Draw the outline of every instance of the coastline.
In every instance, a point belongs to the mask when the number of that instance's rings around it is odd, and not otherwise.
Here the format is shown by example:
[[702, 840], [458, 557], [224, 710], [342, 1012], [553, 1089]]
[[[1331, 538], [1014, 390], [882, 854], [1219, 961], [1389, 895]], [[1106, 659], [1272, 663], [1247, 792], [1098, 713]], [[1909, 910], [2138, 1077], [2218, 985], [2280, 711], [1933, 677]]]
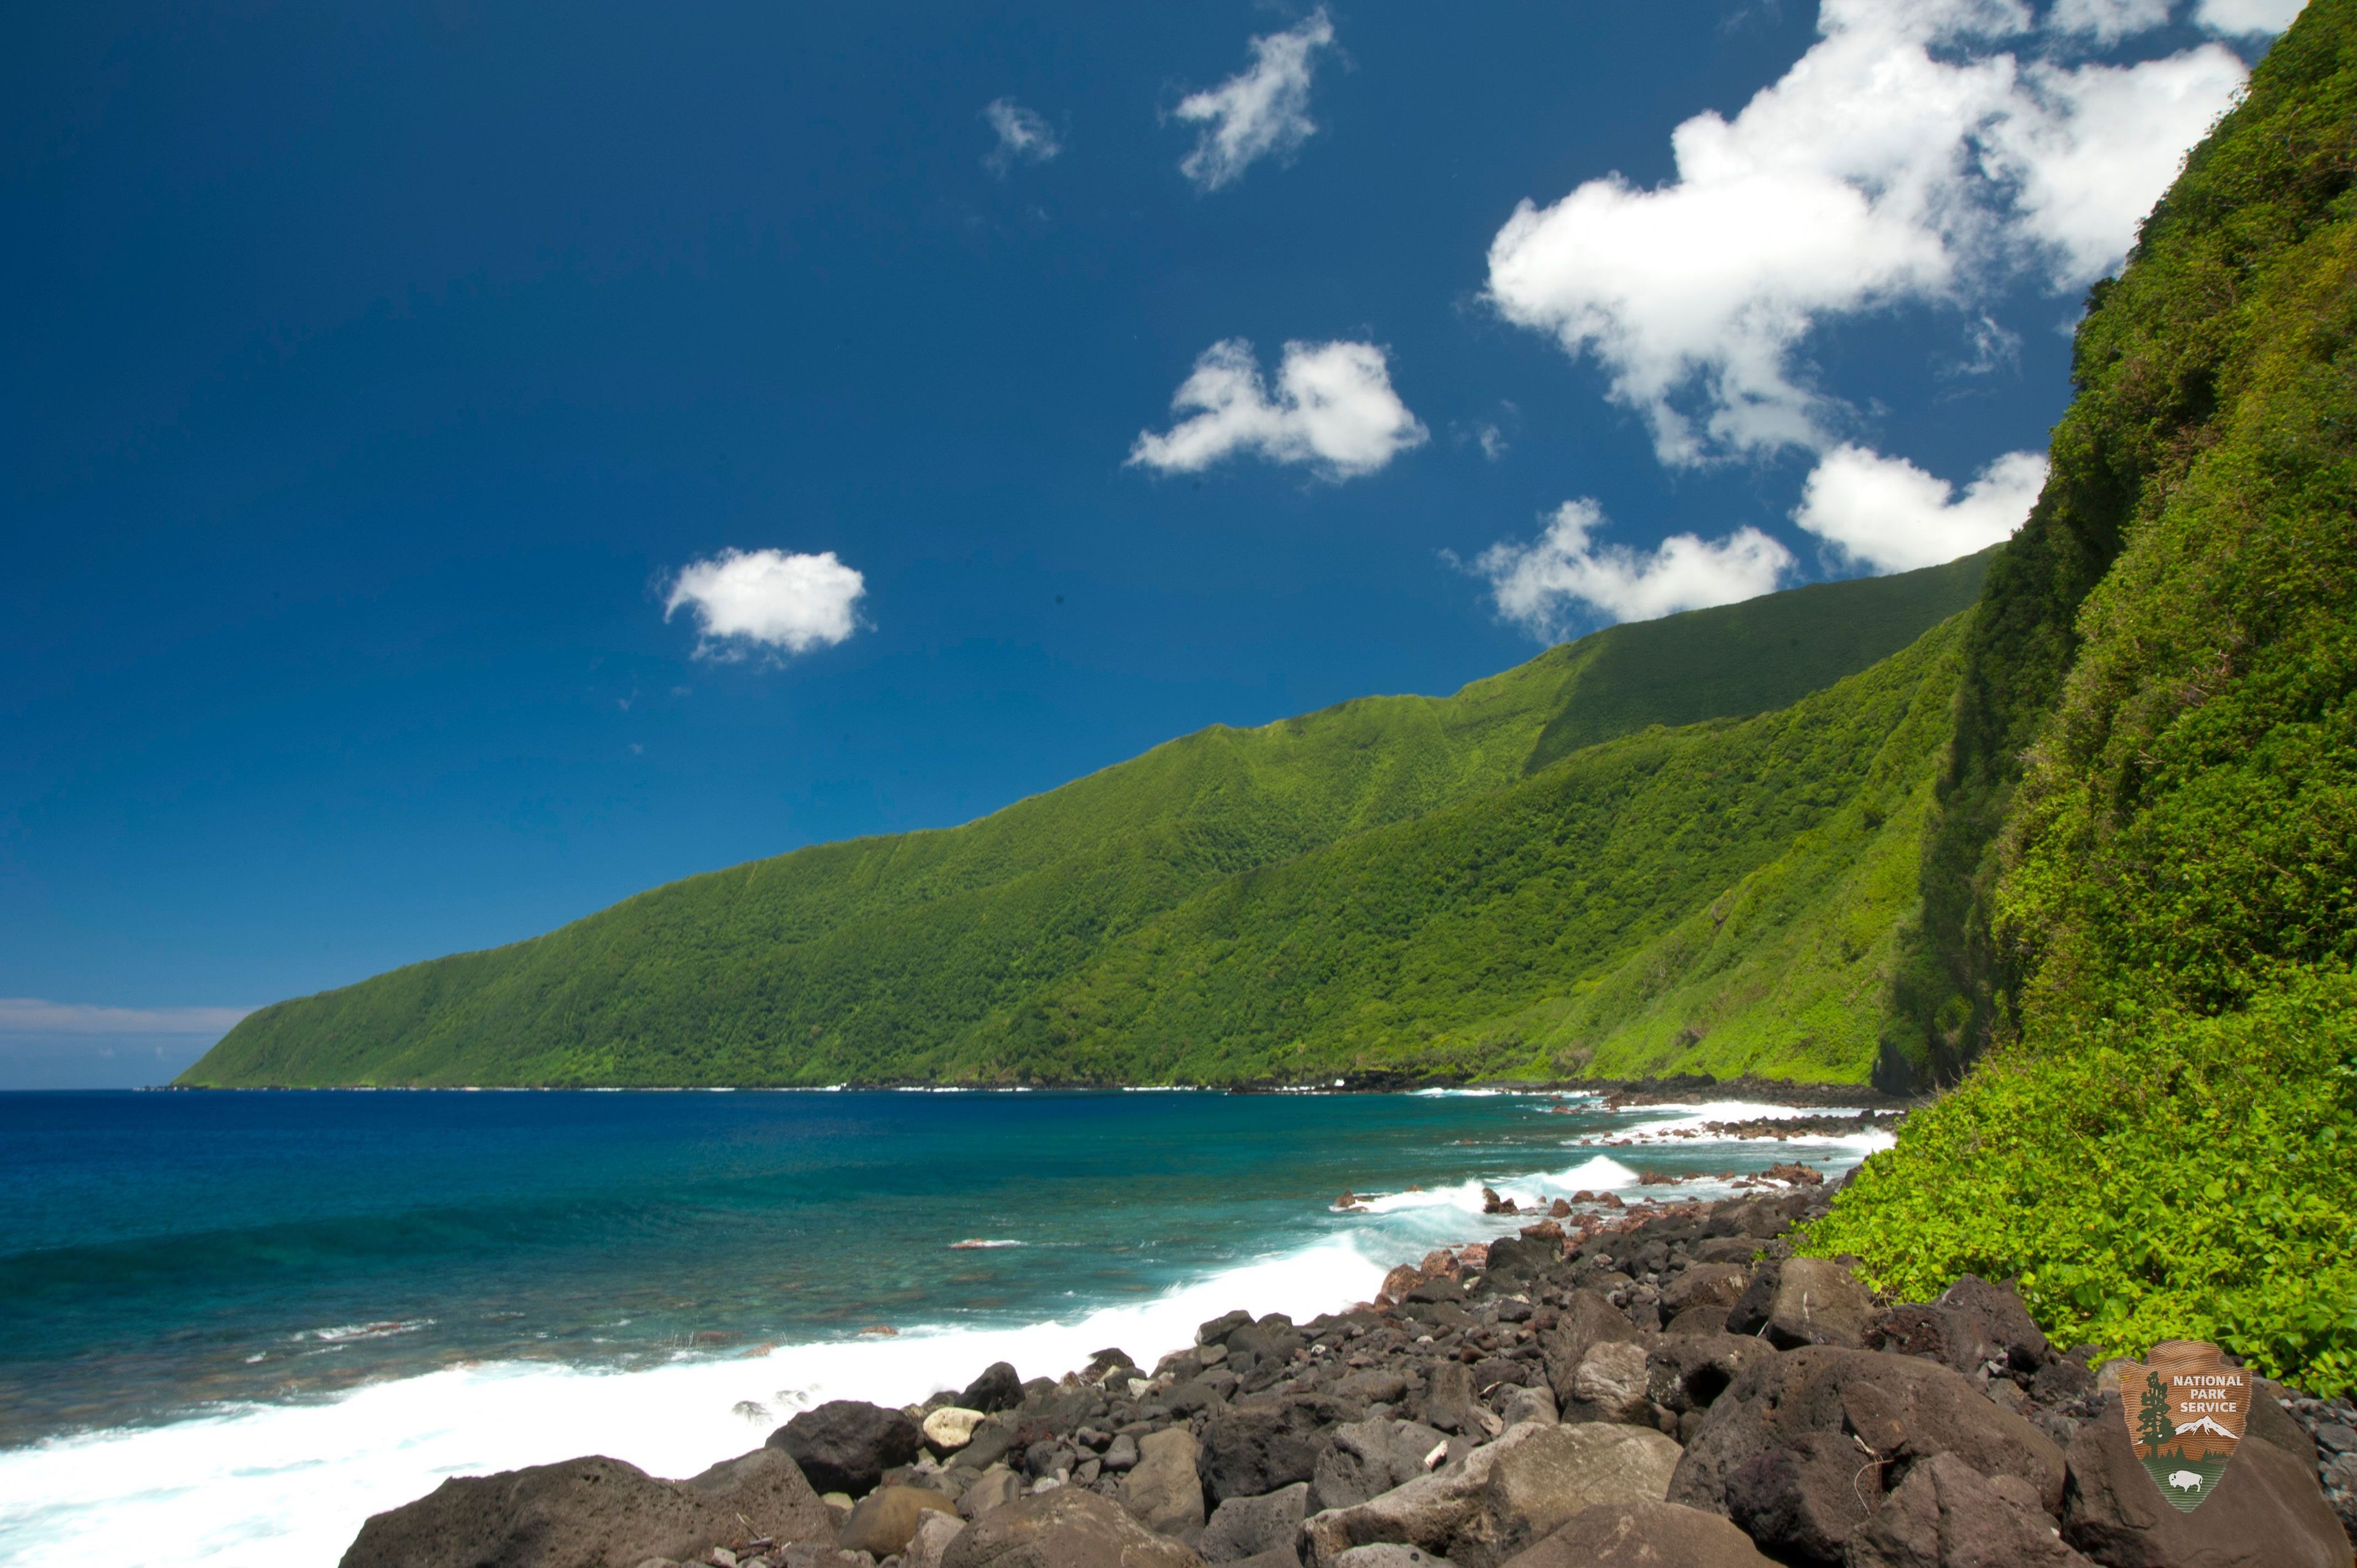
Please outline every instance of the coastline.
[[[840, 1278], [841, 1310], [812, 1316], [813, 1282], [731, 1321], [692, 1311], [651, 1356], [617, 1361], [585, 1334], [623, 1316], [653, 1326], [666, 1273], [705, 1273], [693, 1253], [632, 1265], [631, 1298], [585, 1274], [597, 1313], [570, 1334], [466, 1339], [463, 1315], [388, 1298], [360, 1274], [344, 1305], [317, 1306], [213, 1361], [224, 1376], [265, 1350], [264, 1379], [232, 1379], [205, 1405], [126, 1423], [114, 1417], [0, 1455], [0, 1562], [72, 1562], [73, 1542], [102, 1524], [214, 1542], [196, 1560], [248, 1565], [317, 1562], [365, 1517], [454, 1474], [510, 1469], [593, 1446], [658, 1473], [685, 1474], [767, 1429], [734, 1408], [750, 1400], [780, 1420], [794, 1407], [780, 1393], [918, 1402], [990, 1359], [1056, 1370], [1112, 1342], [1137, 1351], [1185, 1342], [1200, 1320], [1241, 1305], [1304, 1320], [1372, 1296], [1392, 1265], [1530, 1221], [1481, 1213], [1483, 1183], [1530, 1201], [1612, 1187], [1633, 1208], [1803, 1153], [1834, 1173], [1888, 1136], [1702, 1143], [1674, 1136], [1718, 1112], [1603, 1111], [1590, 1091], [1567, 1099], [1479, 1090], [1377, 1097], [1275, 1097], [1249, 1102], [1193, 1094], [475, 1094], [120, 1097], [134, 1139], [178, 1189], [188, 1158], [157, 1127], [222, 1124], [242, 1141], [317, 1128], [327, 1139], [318, 1175], [374, 1192], [379, 1166], [352, 1165], [353, 1138], [379, 1141], [393, 1126], [481, 1129], [479, 1149], [457, 1161], [440, 1130], [433, 1166], [459, 1176], [497, 1157], [565, 1186], [561, 1160], [606, 1149], [630, 1126], [663, 1129], [649, 1146], [670, 1150], [700, 1126], [735, 1169], [748, 1133], [766, 1127], [842, 1126], [867, 1144], [879, 1115], [908, 1133], [883, 1145], [890, 1164], [934, 1172], [845, 1211], [889, 1226], [880, 1251], [841, 1227], [816, 1254], [762, 1230], [707, 1230], [704, 1208], [680, 1217], [751, 1286]], [[890, 1277], [920, 1264], [941, 1281], [975, 1273], [1032, 1283], [992, 1312], [936, 1311], [1005, 1285], [935, 1284], [923, 1301], [890, 1305]], [[1000, 1159], [1018, 1146], [1022, 1214], [996, 1220], [974, 1160]], [[1102, 1129], [1103, 1182], [1037, 1143], [1060, 1128]], [[833, 1213], [875, 1179], [848, 1168], [821, 1183], [818, 1216]], [[113, 1170], [108, 1137], [59, 1128], [52, 1134]], [[679, 1189], [708, 1161], [650, 1167], [650, 1191]], [[1336, 1194], [1390, 1177], [1369, 1214], [1338, 1211]], [[310, 1393], [274, 1394], [283, 1369], [332, 1373]], [[1060, 1226], [1035, 1207], [1060, 1190], [1078, 1209]], [[1236, 1166], [1235, 1138], [1256, 1127], [1261, 1163]], [[960, 1252], [953, 1242], [1021, 1237], [1023, 1247]], [[472, 1186], [415, 1198], [477, 1207]], [[1635, 1150], [1593, 1143], [1656, 1128]], [[1692, 1175], [1688, 1184], [1643, 1185], [1646, 1172]], [[174, 1294], [167, 1322], [199, 1309]], [[780, 1336], [778, 1307], [808, 1326]], [[701, 1344], [708, 1327], [737, 1329], [725, 1343]], [[891, 1338], [856, 1332], [882, 1322], [899, 1330]], [[264, 1231], [253, 1242], [275, 1257], [281, 1243]], [[48, 1328], [39, 1355], [63, 1355]], [[254, 1533], [278, 1518], [286, 1534]]]
[[1637, 1105], [1677, 1103], [1701, 1095], [1798, 1107], [1851, 1106], [1893, 1112], [1910, 1110], [1937, 1098], [1935, 1093], [1898, 1095], [1866, 1081], [1806, 1080], [1687, 1074], [1637, 1078], [1486, 1079], [1450, 1074], [1417, 1074], [1377, 1069], [1295, 1079], [1257, 1079], [1197, 1083], [1137, 1083], [1109, 1079], [938, 1080], [927, 1079], [847, 1080], [823, 1084], [733, 1082], [662, 1084], [560, 1082], [499, 1084], [452, 1083], [218, 1084], [171, 1082], [145, 1086], [128, 1092], [259, 1093], [714, 1092], [784, 1093], [899, 1092], [985, 1093], [1086, 1092], [1327, 1095], [1406, 1094], [1442, 1092], [1582, 1095]]
[[[2055, 1562], [2054, 1536], [2083, 1547], [2128, 1535], [2165, 1551], [2177, 1516], [2106, 1501], [2101, 1486], [2138, 1479], [2118, 1416], [2117, 1375], [2093, 1348], [2050, 1346], [2009, 1288], [1964, 1276], [1932, 1304], [1887, 1302], [1837, 1263], [1796, 1253], [1797, 1229], [1827, 1211], [1831, 1190], [1813, 1172], [1796, 1166], [1770, 1194], [1654, 1206], [1552, 1204], [1517, 1235], [1444, 1248], [1390, 1271], [1372, 1298], [1306, 1320], [1234, 1308], [1202, 1320], [1187, 1344], [1140, 1359], [1111, 1344], [1052, 1378], [994, 1362], [964, 1384], [897, 1408], [843, 1399], [800, 1411], [757, 1448], [675, 1483], [591, 1456], [511, 1475], [456, 1482], [366, 1521], [342, 1568], [445, 1568], [496, 1561], [558, 1517], [617, 1562], [646, 1550], [637, 1568], [943, 1568], [944, 1563], [1120, 1560], [1186, 1568], [1207, 1562], [1317, 1568], [1418, 1562], [1482, 1568], [1592, 1561], [1568, 1541], [1636, 1540], [1655, 1552], [1709, 1539], [1718, 1565], [1821, 1560], [1843, 1542], [1910, 1540], [1926, 1505], [1967, 1521], [1974, 1561]], [[2357, 1409], [2259, 1381], [2248, 1436], [2291, 1519], [2264, 1520], [2269, 1561], [2343, 1561], [2357, 1534], [2357, 1497], [2316, 1445]], [[1831, 1376], [1845, 1391], [1813, 1418], [1799, 1385]], [[1833, 1443], [1835, 1465], [1813, 1479], [1810, 1443]], [[684, 1504], [687, 1513], [651, 1530], [636, 1513]]]

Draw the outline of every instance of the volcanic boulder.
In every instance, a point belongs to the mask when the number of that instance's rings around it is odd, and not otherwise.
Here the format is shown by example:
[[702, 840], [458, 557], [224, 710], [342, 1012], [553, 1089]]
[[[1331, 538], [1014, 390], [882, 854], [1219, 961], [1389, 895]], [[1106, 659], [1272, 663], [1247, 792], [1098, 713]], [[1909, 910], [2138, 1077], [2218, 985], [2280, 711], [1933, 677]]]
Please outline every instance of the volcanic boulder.
[[884, 1470], [913, 1462], [923, 1441], [920, 1425], [903, 1412], [860, 1401], [832, 1401], [798, 1414], [770, 1435], [767, 1445], [787, 1453], [818, 1491], [841, 1491], [856, 1498], [876, 1487]]
[[341, 1560], [341, 1568], [633, 1568], [649, 1558], [694, 1559], [715, 1545], [761, 1533], [781, 1541], [832, 1541], [834, 1519], [786, 1455], [766, 1448], [717, 1466], [685, 1482], [661, 1480], [617, 1459], [591, 1456], [488, 1476], [451, 1477], [425, 1498], [368, 1519]]

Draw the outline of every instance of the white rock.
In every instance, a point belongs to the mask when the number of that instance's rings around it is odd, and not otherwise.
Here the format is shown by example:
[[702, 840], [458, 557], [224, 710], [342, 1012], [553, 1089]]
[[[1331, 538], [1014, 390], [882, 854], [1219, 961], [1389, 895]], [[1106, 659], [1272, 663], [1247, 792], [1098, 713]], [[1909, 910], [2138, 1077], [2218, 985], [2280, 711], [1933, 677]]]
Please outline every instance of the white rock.
[[965, 1447], [972, 1440], [975, 1426], [987, 1418], [984, 1412], [954, 1406], [946, 1406], [932, 1411], [923, 1419], [922, 1431], [926, 1442], [938, 1452], [948, 1453]]

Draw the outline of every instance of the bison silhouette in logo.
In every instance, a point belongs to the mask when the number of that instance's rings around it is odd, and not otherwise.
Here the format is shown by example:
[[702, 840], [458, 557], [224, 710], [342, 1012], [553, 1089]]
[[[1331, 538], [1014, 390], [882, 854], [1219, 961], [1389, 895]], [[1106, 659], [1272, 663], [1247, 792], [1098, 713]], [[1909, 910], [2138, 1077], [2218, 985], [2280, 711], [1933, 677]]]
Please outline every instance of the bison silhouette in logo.
[[2253, 1392], [2249, 1372], [2227, 1364], [2218, 1348], [2200, 1341], [2168, 1341], [2155, 1347], [2145, 1362], [2120, 1362], [2121, 1407], [2138, 1458], [2168, 1500], [2180, 1511], [2192, 1512], [2214, 1490], [2245, 1431]]

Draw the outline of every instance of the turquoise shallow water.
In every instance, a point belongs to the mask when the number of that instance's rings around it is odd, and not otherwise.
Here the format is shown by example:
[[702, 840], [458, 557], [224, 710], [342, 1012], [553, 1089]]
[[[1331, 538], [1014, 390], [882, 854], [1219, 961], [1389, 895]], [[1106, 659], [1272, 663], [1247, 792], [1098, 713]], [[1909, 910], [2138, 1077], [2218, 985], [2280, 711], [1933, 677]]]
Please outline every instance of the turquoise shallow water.
[[[1861, 1146], [1728, 1143], [1675, 1133], [1741, 1108], [1603, 1111], [1594, 1101], [1524, 1095], [1252, 1096], [1177, 1093], [318, 1093], [0, 1095], [0, 1562], [46, 1562], [98, 1516], [216, 1541], [218, 1562], [317, 1561], [322, 1542], [446, 1472], [636, 1444], [635, 1462], [683, 1471], [759, 1441], [768, 1423], [821, 1392], [914, 1399], [1006, 1353], [1028, 1377], [1103, 1333], [1146, 1358], [1180, 1342], [1196, 1317], [1235, 1304], [1312, 1313], [1368, 1294], [1389, 1264], [1506, 1228], [1478, 1214], [1481, 1182], [1538, 1198], [1580, 1187], [1635, 1188], [1641, 1171], [1727, 1176], [1802, 1153], [1839, 1169]], [[1364, 1215], [1334, 1210], [1343, 1189], [1385, 1195]]]

